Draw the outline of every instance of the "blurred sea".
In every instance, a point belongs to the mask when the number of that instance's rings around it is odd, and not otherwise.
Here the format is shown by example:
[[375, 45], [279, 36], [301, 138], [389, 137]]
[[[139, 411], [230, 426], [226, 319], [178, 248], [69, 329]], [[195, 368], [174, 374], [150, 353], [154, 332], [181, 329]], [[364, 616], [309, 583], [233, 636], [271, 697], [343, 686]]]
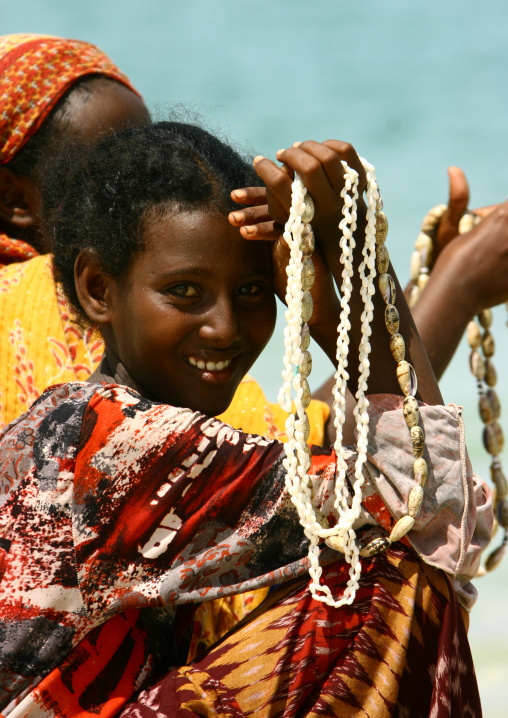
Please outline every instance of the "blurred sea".
[[[158, 118], [175, 102], [199, 112], [208, 124], [243, 146], [269, 156], [296, 140], [338, 138], [349, 141], [375, 165], [390, 224], [389, 249], [402, 283], [407, 280], [410, 254], [423, 216], [430, 207], [447, 199], [447, 165], [462, 166], [471, 184], [471, 207], [503, 201], [508, 193], [508, 45], [506, 38], [508, 7], [507, 0], [428, 0], [424, 3], [409, 3], [405, 0], [364, 1], [322, 0], [312, 3], [302, 0], [195, 0], [188, 2], [169, 0], [15, 0], [0, 0], [0, 34], [19, 32], [48, 33], [87, 40], [101, 46], [130, 77]], [[504, 690], [508, 684], [508, 561], [496, 573], [477, 582], [481, 595], [472, 615], [470, 637], [486, 718], [504, 718], [507, 714]], [[441, 385], [446, 400], [464, 405], [470, 454], [477, 473], [487, 477], [488, 460], [481, 444], [481, 423], [477, 416], [475, 386], [468, 369], [467, 348], [463, 342]], [[282, 351], [280, 311], [279, 331], [252, 372], [273, 400], [279, 387]], [[505, 309], [495, 310], [496, 364], [499, 375], [499, 392], [508, 417], [508, 376], [502, 369], [507, 366], [508, 338]], [[331, 369], [326, 358], [314, 349], [313, 387], [327, 377]]]

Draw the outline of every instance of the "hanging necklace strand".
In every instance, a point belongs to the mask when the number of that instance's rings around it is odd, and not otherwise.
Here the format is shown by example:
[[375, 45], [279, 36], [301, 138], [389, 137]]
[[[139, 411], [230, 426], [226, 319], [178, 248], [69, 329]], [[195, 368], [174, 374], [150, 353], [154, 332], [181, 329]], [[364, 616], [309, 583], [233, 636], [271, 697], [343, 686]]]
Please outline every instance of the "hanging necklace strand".
[[[384, 550], [404, 536], [412, 527], [421, 507], [424, 485], [427, 475], [427, 464], [423, 458], [424, 436], [419, 424], [419, 412], [416, 398], [416, 375], [413, 368], [405, 359], [404, 341], [399, 332], [399, 319], [395, 305], [395, 282], [388, 273], [389, 254], [385, 244], [388, 228], [373, 166], [362, 158], [367, 178], [366, 198], [367, 202], [365, 239], [358, 271], [361, 282], [360, 294], [363, 304], [358, 362], [359, 375], [354, 414], [358, 438], [352, 498], [347, 488], [346, 453], [343, 443], [343, 428], [346, 416], [347, 367], [349, 358], [350, 304], [353, 288], [352, 279], [354, 274], [353, 253], [356, 246], [354, 235], [357, 223], [358, 173], [343, 162], [344, 178], [342, 219], [339, 225], [342, 272], [341, 311], [337, 342], [337, 370], [335, 375], [334, 400], [336, 438], [334, 446], [337, 461], [334, 504], [339, 520], [332, 529], [312, 505], [312, 493], [308, 473], [312, 456], [306, 442], [309, 435], [309, 423], [305, 410], [311, 401], [307, 379], [313, 366], [309, 349], [310, 337], [308, 324], [313, 308], [310, 288], [315, 280], [311, 256], [316, 242], [310, 225], [315, 211], [312, 199], [297, 175], [292, 185], [292, 205], [283, 236], [290, 250], [287, 272], [285, 343], [283, 385], [278, 396], [281, 407], [289, 414], [286, 424], [287, 441], [285, 448], [286, 485], [309, 543], [310, 591], [315, 599], [336, 607], [353, 603], [362, 573], [360, 556], [370, 557]], [[378, 286], [385, 302], [385, 323], [390, 336], [390, 348], [397, 365], [397, 379], [405, 397], [403, 410], [415, 456], [414, 471], [416, 483], [408, 496], [408, 513], [396, 521], [389, 536], [379, 536], [359, 547], [353, 525], [360, 516], [369, 423], [367, 391], [368, 386], [371, 325], [373, 319], [376, 269], [378, 274]], [[342, 596], [335, 600], [328, 587], [320, 584], [322, 569], [319, 563], [319, 540], [343, 554], [349, 566], [349, 579]]]

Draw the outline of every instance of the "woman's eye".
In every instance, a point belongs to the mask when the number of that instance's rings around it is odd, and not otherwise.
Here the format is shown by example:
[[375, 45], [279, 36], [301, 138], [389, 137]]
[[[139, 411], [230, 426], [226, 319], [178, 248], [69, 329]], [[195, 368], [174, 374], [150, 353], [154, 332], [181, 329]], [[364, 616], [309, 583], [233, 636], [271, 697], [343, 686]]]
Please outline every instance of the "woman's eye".
[[198, 290], [193, 285], [187, 284], [180, 284], [172, 286], [169, 290], [171, 294], [176, 295], [180, 297], [198, 297]]

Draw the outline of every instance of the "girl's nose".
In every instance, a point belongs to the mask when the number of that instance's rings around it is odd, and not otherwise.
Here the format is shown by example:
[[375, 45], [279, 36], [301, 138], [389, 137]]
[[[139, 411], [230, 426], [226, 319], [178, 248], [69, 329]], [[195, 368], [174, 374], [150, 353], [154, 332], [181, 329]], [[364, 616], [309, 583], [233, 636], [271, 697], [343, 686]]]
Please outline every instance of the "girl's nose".
[[226, 348], [240, 341], [241, 337], [240, 327], [237, 314], [233, 305], [229, 299], [224, 299], [216, 302], [204, 318], [200, 331], [200, 336], [210, 343], [219, 348]]

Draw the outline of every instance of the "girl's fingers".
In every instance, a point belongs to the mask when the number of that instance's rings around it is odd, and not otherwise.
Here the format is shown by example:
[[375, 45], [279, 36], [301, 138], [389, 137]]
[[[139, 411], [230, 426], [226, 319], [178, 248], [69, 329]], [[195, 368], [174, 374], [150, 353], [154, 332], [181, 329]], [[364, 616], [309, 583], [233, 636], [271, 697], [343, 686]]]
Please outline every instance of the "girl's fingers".
[[[319, 149], [319, 143], [311, 142], [306, 142], [277, 153], [277, 159], [285, 164], [299, 174], [305, 186], [312, 196], [317, 204], [331, 206], [337, 203], [337, 193], [329, 180], [322, 161], [327, 162], [330, 174], [334, 174], [334, 182], [338, 185], [340, 174], [340, 161], [333, 151], [323, 147]], [[331, 167], [335, 161], [336, 167]]]
[[267, 200], [266, 191], [266, 187], [247, 187], [233, 190], [231, 193], [231, 198], [236, 202], [240, 204], [251, 205], [257, 205], [266, 204]]
[[351, 144], [337, 140], [328, 140], [323, 142], [323, 145], [333, 150], [339, 156], [340, 160], [344, 160], [348, 165], [350, 167], [358, 172], [359, 176], [359, 181], [360, 187], [364, 186], [366, 182], [366, 177], [364, 168], [360, 159], [354, 148]]
[[232, 212], [228, 215], [228, 220], [233, 226], [240, 227], [246, 225], [251, 225], [271, 220], [269, 209], [267, 204], [263, 204], [258, 206], [254, 206], [236, 210]]
[[[291, 202], [291, 188], [292, 180], [285, 168], [279, 167], [272, 161], [264, 157], [259, 156], [254, 159], [254, 168], [259, 177], [267, 186], [271, 214], [276, 220], [284, 222], [287, 217]], [[278, 209], [282, 211], [283, 217], [279, 216]]]
[[252, 225], [247, 225], [240, 227], [240, 234], [246, 239], [251, 240], [276, 241], [281, 239], [284, 229], [282, 225], [272, 221], [267, 221]]

